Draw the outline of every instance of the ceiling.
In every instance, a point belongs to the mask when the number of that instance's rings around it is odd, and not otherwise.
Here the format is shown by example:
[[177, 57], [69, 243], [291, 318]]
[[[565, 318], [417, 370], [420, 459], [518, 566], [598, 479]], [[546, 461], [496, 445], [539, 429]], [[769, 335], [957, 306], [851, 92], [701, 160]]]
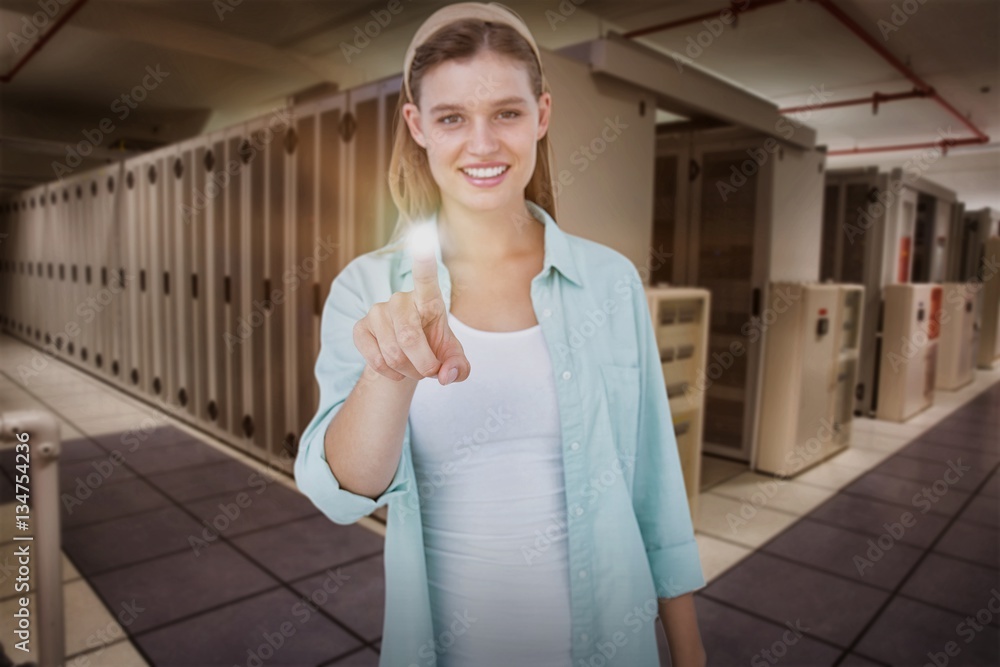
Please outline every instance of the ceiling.
[[[0, 193], [54, 180], [59, 174], [83, 169], [260, 116], [298, 95], [347, 88], [398, 73], [412, 33], [430, 13], [449, 2], [431, 0], [263, 0], [87, 0], [9, 82], [0, 83]], [[829, 102], [911, 90], [914, 85], [815, 2], [809, 0], [788, 0], [742, 14], [735, 26], [715, 24], [716, 36], [700, 21], [636, 38], [638, 42], [680, 57], [685, 66], [703, 68], [784, 107], [813, 103], [821, 93]], [[990, 0], [845, 0], [836, 4], [990, 138], [989, 144], [955, 148], [928, 168], [925, 176], [955, 190], [970, 208], [1000, 205], [1000, 2]], [[529, 24], [540, 46], [551, 50], [607, 34], [656, 25], [728, 7], [723, 0], [506, 0]], [[972, 133], [931, 99], [912, 99], [882, 104], [876, 114], [866, 105], [808, 112], [793, 116], [818, 129], [818, 142], [833, 150], [937, 141], [943, 136], [968, 137]], [[8, 73], [37, 39], [79, 0], [1, 0], [0, 7], [0, 72]], [[828, 158], [828, 166], [900, 165], [920, 151], [910, 150]], [[344, 50], [375, 17], [390, 19], [354, 54]], [[88, 137], [98, 137], [99, 146], [77, 166], [67, 151]], [[145, 99], [127, 108], [120, 97], [145, 82]]]

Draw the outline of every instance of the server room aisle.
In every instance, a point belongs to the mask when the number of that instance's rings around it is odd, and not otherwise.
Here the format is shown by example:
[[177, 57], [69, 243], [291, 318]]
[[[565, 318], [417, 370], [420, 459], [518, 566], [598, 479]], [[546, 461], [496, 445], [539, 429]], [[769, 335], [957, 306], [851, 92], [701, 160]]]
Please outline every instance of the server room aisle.
[[[0, 406], [4, 409], [35, 406], [55, 411], [61, 422], [62, 451], [60, 467], [67, 667], [127, 667], [149, 665], [200, 667], [242, 664], [377, 666], [382, 619], [382, 535], [360, 526], [333, 525], [294, 487], [294, 482], [99, 381], [8, 336], [0, 335]], [[13, 510], [12, 471], [14, 450], [4, 450], [0, 460], [0, 526], [0, 581], [11, 575]], [[4, 639], [12, 636], [13, 587], [6, 581], [0, 606]], [[21, 385], [18, 367], [30, 368], [33, 360], [46, 366]], [[3, 646], [15, 664], [37, 659], [37, 652], [26, 655]], [[158, 428], [146, 439], [122, 434], [154, 425]]]
[[[270, 474], [264, 466], [14, 338], [0, 335], [0, 407], [37, 406], [54, 411], [61, 421], [63, 448], [61, 462], [67, 667], [154, 665], [377, 665], [383, 608], [382, 536], [376, 527], [333, 525], [296, 491], [292, 480]], [[955, 393], [940, 392], [935, 406], [904, 425], [859, 419], [853, 448], [787, 483], [727, 466], [702, 493], [696, 531], [709, 584], [696, 598], [710, 664], [834, 665], [924, 664], [927, 652], [941, 652], [954, 640], [966, 664], [996, 664], [998, 613], [986, 620], [998, 583], [998, 466], [1000, 451], [1000, 371], [978, 372], [976, 382]], [[0, 526], [0, 581], [11, 577], [12, 455], [0, 455]], [[12, 586], [4, 585], [0, 608], [7, 638], [13, 603]], [[977, 613], [982, 621], [967, 644], [956, 624]], [[146, 439], [122, 438], [122, 433], [154, 423], [158, 429]], [[32, 361], [45, 367], [22, 383], [18, 367], [31, 367]], [[919, 502], [914, 498], [925, 486], [933, 496]], [[658, 628], [664, 665], [670, 661]], [[12, 655], [16, 664], [38, 656]], [[948, 473], [952, 461], [962, 475]]]

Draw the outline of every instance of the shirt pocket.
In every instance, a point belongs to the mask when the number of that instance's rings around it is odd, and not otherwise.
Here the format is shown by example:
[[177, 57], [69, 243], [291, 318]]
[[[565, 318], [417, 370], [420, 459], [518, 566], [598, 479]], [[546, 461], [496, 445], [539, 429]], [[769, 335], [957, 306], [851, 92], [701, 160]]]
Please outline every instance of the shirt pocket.
[[640, 383], [639, 368], [609, 364], [601, 364], [601, 369], [613, 440], [629, 493], [632, 495], [638, 435], [639, 433]]

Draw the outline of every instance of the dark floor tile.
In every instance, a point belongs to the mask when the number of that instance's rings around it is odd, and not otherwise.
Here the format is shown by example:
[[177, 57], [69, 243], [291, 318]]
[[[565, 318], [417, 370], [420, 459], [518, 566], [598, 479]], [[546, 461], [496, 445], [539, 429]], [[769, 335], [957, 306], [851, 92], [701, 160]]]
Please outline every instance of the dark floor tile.
[[380, 554], [342, 567], [333, 568], [322, 574], [295, 583], [294, 587], [305, 596], [317, 603], [339, 621], [369, 641], [377, 639], [383, 634], [385, 587], [383, 558]]
[[18, 463], [24, 463], [23, 456], [19, 462], [17, 456], [18, 453], [14, 447], [4, 447], [0, 449], [0, 470], [10, 473], [14, 471], [15, 467]]
[[977, 427], [1000, 427], [1000, 401], [988, 397], [985, 401], [975, 401], [968, 403], [957, 412], [950, 415], [934, 426], [949, 427], [956, 427], [967, 424]]
[[900, 505], [917, 513], [925, 513], [929, 512], [946, 516], [951, 516], [959, 510], [969, 495], [952, 487], [944, 481], [931, 484], [873, 472], [858, 478], [841, 491]]
[[75, 488], [80, 484], [94, 488], [104, 485], [135, 478], [135, 474], [125, 467], [125, 458], [112, 454], [105, 454], [103, 457], [67, 463], [59, 465], [60, 489]]
[[978, 467], [993, 468], [1000, 462], [1000, 454], [986, 451], [963, 449], [927, 440], [918, 439], [899, 450], [895, 455], [935, 462], [942, 465], [947, 465], [947, 461], [952, 460], [961, 455], [964, 464]]
[[264, 477], [261, 473], [238, 460], [230, 459], [222, 462], [153, 475], [148, 478], [149, 482], [180, 502], [185, 502], [217, 496], [223, 493], [236, 492], [246, 489], [253, 489], [262, 482], [270, 485], [276, 483], [272, 477]]
[[981, 488], [978, 494], [985, 496], [995, 498], [1000, 498], [1000, 472], [994, 472], [994, 473]]
[[283, 587], [139, 636], [133, 639], [148, 656], [150, 664], [160, 667], [227, 667], [231, 665], [280, 665], [284, 667], [303, 667], [317, 665], [361, 646], [361, 642], [350, 635], [330, 620], [311, 611], [308, 606]]
[[105, 450], [88, 438], [75, 438], [68, 440], [62, 441], [59, 457], [60, 463], [64, 463], [103, 457], [107, 455]]
[[101, 446], [111, 450], [116, 449], [123, 452], [134, 451], [185, 442], [195, 439], [190, 433], [170, 425], [148, 429], [142, 426], [137, 428], [93, 437]]
[[[707, 664], [711, 667], [730, 667], [734, 665], [774, 665], [775, 654], [782, 653], [779, 665], [833, 665], [840, 654], [839, 650], [812, 638], [802, 631], [810, 625], [800, 619], [793, 618], [787, 621], [790, 625], [769, 622], [697, 594], [695, 600], [700, 629], [707, 656]], [[661, 662], [665, 665], [669, 664], [669, 653], [662, 656]], [[801, 621], [796, 628], [796, 619]]]
[[878, 667], [886, 665], [888, 663], [877, 662], [858, 655], [854, 653], [850, 653], [837, 667]]
[[764, 551], [852, 579], [858, 582], [892, 591], [910, 570], [921, 555], [922, 551], [887, 539], [881, 547], [875, 538], [809, 520], [802, 519], [765, 546]]
[[1000, 424], [1000, 396], [980, 395], [945, 417], [940, 423], [945, 424], [963, 423], [968, 422], [977, 423]]
[[970, 457], [965, 457], [958, 453], [946, 462], [938, 463], [896, 455], [890, 457], [874, 468], [871, 472], [895, 476], [928, 484], [940, 481], [959, 491], [972, 491], [992, 472], [994, 465], [975, 464]]
[[89, 582], [97, 591], [108, 607], [114, 611], [131, 607], [139, 610], [127, 626], [130, 633], [138, 633], [236, 599], [280, 585], [279, 583], [225, 543], [217, 542], [207, 549], [199, 550], [197, 556], [193, 550], [166, 556], [89, 578]]
[[90, 576], [112, 568], [175, 551], [190, 548], [190, 538], [201, 534], [202, 525], [174, 506], [167, 506], [139, 514], [63, 532], [63, 548], [83, 576]]
[[165, 446], [149, 448], [140, 448], [135, 451], [125, 453], [125, 460], [132, 469], [141, 474], [151, 475], [198, 467], [218, 462], [232, 459], [232, 455], [198, 441], [190, 441]]
[[233, 543], [251, 555], [265, 567], [283, 579], [289, 581], [334, 567], [352, 559], [380, 553], [384, 545], [384, 538], [358, 525], [336, 525], [321, 513], [316, 516], [231, 539]]
[[[15, 501], [16, 489], [12, 479], [5, 470], [0, 469], [0, 504], [12, 503]], [[33, 497], [33, 493], [28, 500], [28, 507], [34, 507]]]
[[201, 519], [211, 525], [214, 531], [225, 537], [231, 537], [255, 530], [282, 524], [319, 513], [315, 507], [305, 496], [282, 485], [273, 483], [267, 486], [262, 478], [256, 481], [252, 487], [186, 503], [186, 507]]
[[848, 646], [887, 598], [888, 593], [780, 559], [759, 551], [742, 561], [704, 589], [704, 595], [742, 609], [755, 612], [779, 623], [798, 620], [808, 629], [808, 635], [827, 640], [841, 646]]
[[1000, 427], [991, 424], [959, 423], [952, 424], [940, 424], [927, 431], [924, 435], [935, 440], [950, 438], [956, 444], [962, 444], [989, 452], [995, 450], [995, 442], [1000, 434]]
[[96, 487], [89, 487], [81, 477], [74, 486], [61, 488], [62, 525], [64, 529], [73, 528], [92, 523], [116, 518], [171, 504], [170, 500], [143, 480], [134, 477], [114, 484], [101, 484]]
[[[929, 655], [936, 656], [939, 663], [954, 666], [994, 666], [1000, 663], [1000, 633], [992, 626], [979, 626], [982, 630], [977, 631], [967, 624], [964, 617], [902, 597], [895, 597], [857, 645], [858, 652], [894, 665], [919, 667], [931, 663]], [[957, 655], [949, 657], [945, 652], [948, 647], [959, 650]], [[983, 595], [981, 604], [985, 607], [988, 601], [988, 595]]]
[[959, 516], [959, 521], [964, 521], [971, 522], [993, 527], [1000, 527], [1000, 499], [988, 496], [977, 494], [965, 509]]
[[946, 526], [947, 519], [931, 513], [921, 513], [919, 509], [909, 509], [849, 494], [839, 493], [808, 514], [808, 518], [830, 523], [849, 530], [853, 530], [878, 538], [887, 535], [897, 542], [914, 547], [927, 548]]
[[918, 439], [952, 447], [988, 453], [997, 453], [996, 436], [977, 432], [970, 433], [954, 429], [932, 429], [921, 434]]
[[[985, 605], [984, 595], [989, 596], [990, 591], [1000, 589], [1000, 570], [993, 568], [977, 566], [967, 562], [959, 561], [931, 552], [922, 562], [899, 592], [924, 602], [940, 606], [964, 615], [968, 614], [973, 615]], [[1000, 613], [993, 615], [992, 623], [1000, 627]], [[1000, 591], [993, 605], [1000, 611]]]
[[355, 652], [344, 658], [329, 664], [339, 667], [378, 667], [380, 658], [379, 654], [371, 648], [365, 647], [359, 651]]
[[1000, 530], [966, 522], [955, 521], [935, 546], [933, 551], [995, 568], [1000, 567]]

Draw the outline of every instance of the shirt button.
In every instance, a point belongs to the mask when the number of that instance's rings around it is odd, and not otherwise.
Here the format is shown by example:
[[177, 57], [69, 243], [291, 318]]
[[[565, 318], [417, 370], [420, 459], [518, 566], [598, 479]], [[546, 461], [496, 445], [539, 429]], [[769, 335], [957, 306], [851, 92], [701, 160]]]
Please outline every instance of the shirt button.
[[575, 442], [571, 443], [570, 447], [573, 451], [578, 450], [580, 446], [579, 442]]
[[550, 317], [552, 312], [550, 309], [544, 309], [543, 312], [543, 316], [546, 317]]
[[588, 641], [589, 637], [586, 633], [582, 633], [580, 636], [581, 641], [585, 641], [584, 642]]
[[584, 512], [583, 508], [581, 507], [577, 507], [575, 512], [577, 516], [581, 516]]
[[587, 574], [586, 570], [580, 570], [579, 572], [579, 576], [582, 578], [586, 578]]
[[566, 380], [570, 379], [572, 375], [570, 371], [564, 371], [562, 375], [562, 379]]

